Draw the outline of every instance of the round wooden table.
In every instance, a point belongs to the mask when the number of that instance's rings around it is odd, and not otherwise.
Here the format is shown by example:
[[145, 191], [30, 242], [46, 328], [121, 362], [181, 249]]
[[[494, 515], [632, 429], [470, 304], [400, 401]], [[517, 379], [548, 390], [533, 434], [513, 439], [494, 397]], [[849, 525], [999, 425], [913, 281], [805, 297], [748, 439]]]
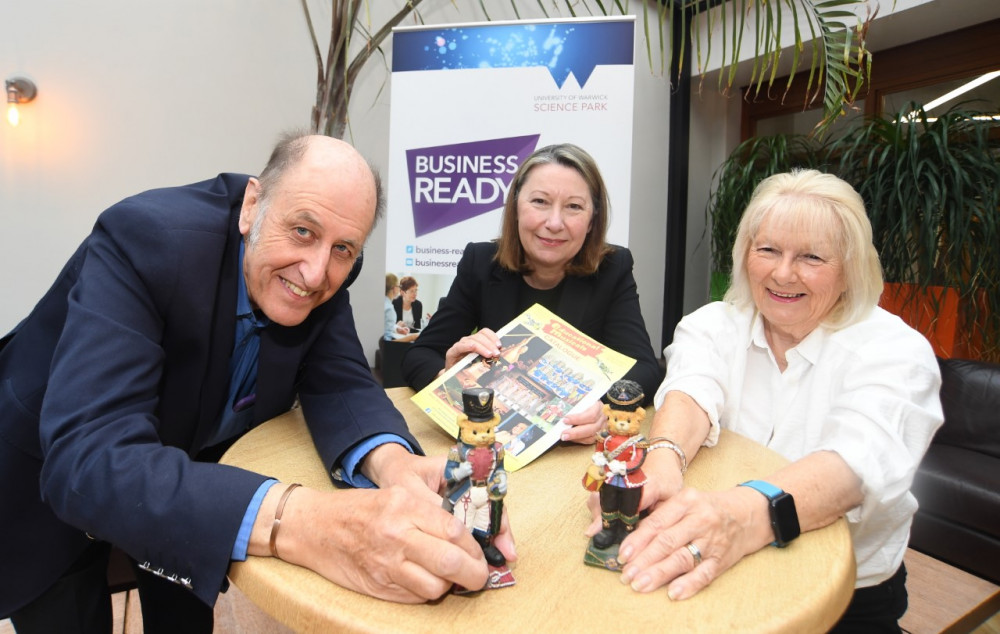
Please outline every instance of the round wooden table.
[[[506, 501], [520, 559], [512, 565], [516, 586], [464, 596], [450, 595], [427, 605], [402, 605], [368, 597], [338, 586], [307, 569], [272, 558], [256, 557], [231, 564], [230, 579], [246, 596], [279, 621], [301, 632], [538, 632], [605, 632], [618, 629], [633, 632], [824, 632], [837, 621], [851, 599], [856, 566], [846, 522], [842, 519], [827, 528], [805, 534], [784, 549], [766, 548], [742, 560], [694, 598], [676, 603], [667, 598], [666, 589], [643, 595], [620, 583], [618, 574], [582, 563], [588, 540], [583, 531], [591, 522], [581, 478], [589, 462], [593, 447], [570, 444], [557, 446], [523, 469], [511, 474]], [[229, 449], [222, 462], [319, 489], [333, 489], [298, 409], [253, 429]], [[741, 436], [724, 431], [716, 448], [702, 449], [686, 474], [687, 484], [704, 489], [723, 489], [753, 478], [764, 477], [787, 462], [779, 455]], [[444, 454], [454, 441], [411, 402], [409, 387], [386, 390], [428, 455]]]

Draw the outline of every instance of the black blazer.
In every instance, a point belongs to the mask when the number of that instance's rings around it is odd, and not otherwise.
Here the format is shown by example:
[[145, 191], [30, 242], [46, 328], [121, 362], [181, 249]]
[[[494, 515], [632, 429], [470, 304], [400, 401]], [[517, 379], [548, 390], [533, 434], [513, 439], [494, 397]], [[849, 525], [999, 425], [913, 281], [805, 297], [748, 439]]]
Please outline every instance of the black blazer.
[[[518, 315], [518, 292], [521, 282], [520, 274], [504, 270], [493, 260], [497, 247], [495, 242], [468, 243], [457, 267], [456, 277], [443, 304], [404, 356], [402, 369], [405, 380], [415, 389], [421, 389], [434, 380], [444, 365], [445, 353], [455, 342], [479, 328], [499, 329]], [[647, 402], [651, 400], [661, 380], [660, 371], [640, 310], [637, 288], [633, 275], [633, 259], [628, 249], [616, 246], [613, 252], [606, 256], [595, 274], [583, 277], [567, 276], [555, 314], [611, 349], [636, 359], [636, 363], [625, 377], [637, 381], [645, 391]]]
[[[239, 236], [237, 221], [248, 176], [225, 173], [212, 180], [185, 187], [155, 190], [125, 200], [101, 214], [95, 227], [30, 315], [6, 337], [0, 358], [0, 521], [0, 618], [28, 602], [54, 582], [89, 542], [86, 533], [119, 546], [135, 559], [173, 576], [211, 606], [223, 585], [235, 538], [250, 499], [266, 475], [192, 459], [215, 427], [228, 396], [229, 359], [234, 345]], [[254, 420], [258, 423], [289, 410], [297, 394], [317, 448], [328, 469], [334, 468], [346, 451], [364, 438], [382, 432], [400, 435], [420, 450], [401, 417], [372, 376], [355, 328], [347, 290], [341, 290], [297, 327], [270, 325], [262, 332]]]
[[[421, 330], [423, 313], [422, 308], [422, 303], [418, 300], [414, 300], [411, 305], [411, 310], [414, 320], [414, 326], [412, 330], [418, 331]], [[392, 303], [395, 310], [397, 323], [403, 320], [403, 300], [401, 295], [393, 299]]]

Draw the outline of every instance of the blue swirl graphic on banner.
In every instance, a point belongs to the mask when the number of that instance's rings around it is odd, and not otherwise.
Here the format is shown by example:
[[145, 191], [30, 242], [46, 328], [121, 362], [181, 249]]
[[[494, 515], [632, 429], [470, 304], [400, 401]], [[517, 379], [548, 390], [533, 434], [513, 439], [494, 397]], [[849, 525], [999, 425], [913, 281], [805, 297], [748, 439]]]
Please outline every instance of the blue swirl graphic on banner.
[[557, 86], [561, 89], [571, 72], [583, 88], [597, 65], [620, 65], [633, 63], [634, 21], [609, 22], [527, 23], [434, 28], [396, 31], [393, 37], [392, 72], [489, 68], [507, 68], [544, 66], [549, 70]]

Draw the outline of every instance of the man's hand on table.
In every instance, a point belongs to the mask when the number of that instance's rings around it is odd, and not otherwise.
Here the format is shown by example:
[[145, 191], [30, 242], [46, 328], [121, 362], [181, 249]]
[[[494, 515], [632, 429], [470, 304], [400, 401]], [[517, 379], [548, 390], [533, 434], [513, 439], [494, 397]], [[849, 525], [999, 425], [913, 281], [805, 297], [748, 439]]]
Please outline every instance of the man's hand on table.
[[[414, 456], [399, 445], [389, 444], [376, 448], [366, 457], [362, 471], [381, 488], [344, 490], [326, 492], [300, 487], [286, 500], [276, 545], [280, 558], [312, 570], [339, 585], [375, 597], [405, 603], [418, 603], [438, 598], [450, 590], [453, 583], [469, 589], [484, 587], [489, 572], [481, 549], [464, 525], [441, 507], [445, 457]], [[268, 540], [277, 503], [287, 484], [273, 486], [262, 504], [251, 540], [250, 555], [270, 555]], [[494, 543], [511, 562], [517, 559], [505, 511], [501, 531]]]
[[[382, 488], [390, 486], [401, 486], [417, 496], [427, 500], [440, 508], [442, 504], [442, 496], [447, 485], [444, 476], [446, 456], [430, 457], [411, 454], [399, 444], [390, 443], [378, 447], [367, 456], [362, 467], [363, 474]], [[503, 511], [500, 532], [494, 537], [494, 544], [505, 556], [510, 563], [517, 560], [514, 540], [510, 528], [506, 507]]]
[[380, 488], [388, 488], [394, 486], [401, 486], [430, 501], [442, 486], [446, 457], [429, 457], [412, 454], [399, 443], [387, 443], [377, 447], [367, 454], [361, 464], [361, 473]]
[[455, 583], [472, 588], [483, 587], [487, 578], [487, 567], [481, 549], [462, 524], [434, 503], [400, 485], [382, 489], [361, 489], [324, 492], [308, 489], [296, 490], [285, 507], [277, 547], [282, 559], [311, 569], [341, 586], [375, 597], [405, 603], [417, 603], [441, 597]]

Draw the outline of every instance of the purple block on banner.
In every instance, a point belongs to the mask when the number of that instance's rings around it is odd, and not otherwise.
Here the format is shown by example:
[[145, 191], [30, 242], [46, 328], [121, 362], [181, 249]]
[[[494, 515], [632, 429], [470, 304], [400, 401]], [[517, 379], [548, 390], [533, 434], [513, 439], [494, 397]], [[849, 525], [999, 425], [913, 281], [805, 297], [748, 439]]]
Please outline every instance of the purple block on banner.
[[502, 207], [515, 172], [520, 164], [535, 150], [540, 134], [530, 135], [406, 150], [415, 236], [419, 237], [434, 231], [475, 217]]

